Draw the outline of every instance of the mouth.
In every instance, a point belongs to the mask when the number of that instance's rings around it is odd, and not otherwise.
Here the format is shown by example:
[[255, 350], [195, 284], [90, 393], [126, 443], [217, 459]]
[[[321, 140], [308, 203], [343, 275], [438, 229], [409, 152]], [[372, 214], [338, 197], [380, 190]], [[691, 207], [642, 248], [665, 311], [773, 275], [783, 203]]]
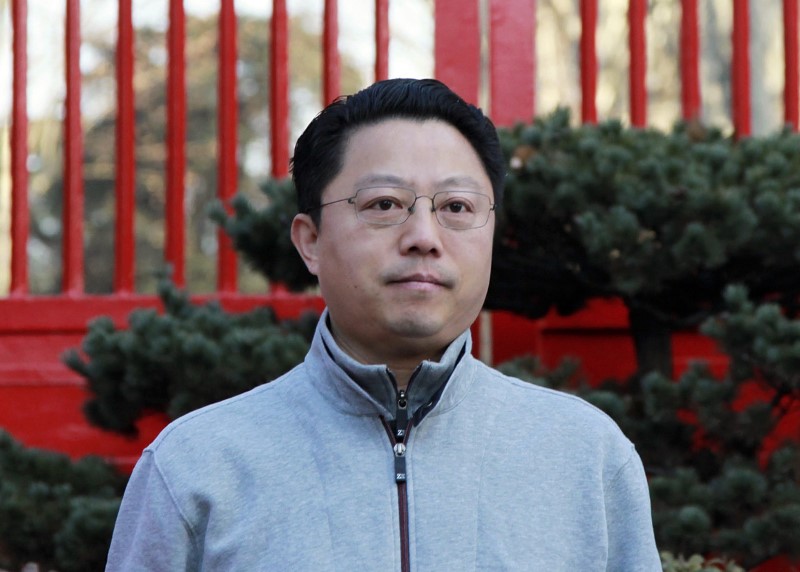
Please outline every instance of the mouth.
[[386, 282], [390, 285], [402, 285], [426, 289], [437, 288], [435, 287], [446, 288], [452, 288], [452, 280], [443, 277], [436, 274], [422, 273], [414, 273], [412, 274], [406, 274], [395, 276], [390, 276]]

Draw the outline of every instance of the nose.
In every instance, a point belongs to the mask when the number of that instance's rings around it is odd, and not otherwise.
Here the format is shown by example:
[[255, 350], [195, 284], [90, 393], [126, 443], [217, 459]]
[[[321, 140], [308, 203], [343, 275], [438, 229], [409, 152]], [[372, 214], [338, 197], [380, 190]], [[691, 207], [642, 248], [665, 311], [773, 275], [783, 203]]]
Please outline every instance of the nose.
[[[442, 249], [441, 240], [441, 232], [443, 228], [437, 221], [433, 207], [433, 201], [431, 197], [423, 196], [417, 196], [415, 202], [409, 209], [410, 215], [406, 222], [398, 227], [402, 232], [400, 239], [400, 247], [403, 254], [440, 254]], [[431, 205], [429, 209], [424, 205], [418, 206], [419, 198], [431, 200]]]

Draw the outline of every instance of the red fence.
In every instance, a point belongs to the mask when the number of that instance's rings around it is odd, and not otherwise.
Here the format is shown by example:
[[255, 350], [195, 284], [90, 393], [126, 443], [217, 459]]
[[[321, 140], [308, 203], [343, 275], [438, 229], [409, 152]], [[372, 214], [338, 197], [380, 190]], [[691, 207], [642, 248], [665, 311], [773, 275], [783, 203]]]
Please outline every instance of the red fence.
[[[11, 0], [13, 77], [10, 138], [11, 214], [10, 241], [10, 264], [9, 292], [0, 302], [0, 424], [28, 444], [60, 449], [78, 456], [92, 451], [129, 462], [163, 422], [159, 419], [147, 425], [140, 442], [127, 442], [87, 427], [79, 409], [85, 396], [80, 379], [59, 362], [62, 351], [78, 345], [92, 316], [109, 315], [121, 326], [133, 308], [158, 305], [155, 298], [134, 293], [135, 246], [134, 155], [135, 108], [132, 0], [118, 0], [116, 167], [116, 212], [113, 293], [105, 296], [87, 295], [84, 290], [83, 134], [81, 129], [80, 0], [66, 0], [65, 47], [63, 266], [61, 293], [54, 296], [31, 295], [28, 280], [29, 213], [27, 76], [28, 40], [28, 1]], [[536, 110], [536, 0], [435, 0], [434, 74], [472, 102], [488, 101], [489, 113], [499, 126], [530, 118]], [[501, 313], [482, 319], [477, 329], [483, 356], [498, 361], [528, 351], [537, 351], [550, 364], [566, 353], [578, 353], [593, 376], [626, 375], [633, 368], [633, 350], [625, 336], [626, 316], [618, 305], [599, 304], [577, 316], [530, 322]], [[177, 285], [185, 285], [185, 219], [184, 215], [186, 155], [186, 17], [182, 0], [168, 0], [167, 73], [165, 256]], [[237, 20], [233, 0], [220, 0], [218, 24], [218, 190], [221, 199], [228, 199], [237, 187]], [[287, 1], [273, 0], [270, 28], [270, 91], [264, 102], [270, 111], [272, 176], [286, 177], [290, 153]], [[235, 253], [222, 234], [217, 262], [217, 297], [233, 311], [267, 303], [286, 317], [321, 305], [317, 298], [276, 293], [253, 296], [238, 294]], [[748, 0], [732, 0], [732, 123], [740, 137], [751, 133]], [[700, 66], [700, 30], [697, 0], [681, 0], [680, 45], [681, 115], [685, 118], [696, 118], [701, 111]], [[630, 123], [638, 127], [648, 124], [646, 25], [649, 7], [646, 0], [628, 1]], [[598, 57], [597, 52], [598, 0], [580, 0], [580, 66], [581, 120], [597, 122]], [[784, 73], [784, 121], [798, 129], [798, 0], [783, 0]], [[337, 0], [325, 0], [322, 22], [323, 104], [340, 92], [339, 22]], [[388, 78], [390, 37], [389, 0], [374, 0], [374, 79]], [[706, 341], [689, 338], [676, 340], [677, 364], [693, 356], [713, 352]]]

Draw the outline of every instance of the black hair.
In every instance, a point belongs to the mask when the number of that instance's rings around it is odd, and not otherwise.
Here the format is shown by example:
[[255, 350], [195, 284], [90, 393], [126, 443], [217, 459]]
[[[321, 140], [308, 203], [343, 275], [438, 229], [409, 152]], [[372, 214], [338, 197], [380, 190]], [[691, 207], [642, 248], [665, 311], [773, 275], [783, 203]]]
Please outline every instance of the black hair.
[[505, 163], [495, 127], [479, 108], [466, 102], [442, 82], [432, 79], [391, 79], [378, 82], [352, 95], [338, 98], [319, 113], [308, 126], [297, 141], [291, 163], [292, 175], [297, 194], [299, 211], [311, 214], [318, 226], [322, 192], [338, 174], [342, 168], [347, 140], [356, 129], [390, 119], [439, 120], [448, 123], [459, 131], [475, 150], [491, 182], [496, 203], [501, 203], [505, 173]]

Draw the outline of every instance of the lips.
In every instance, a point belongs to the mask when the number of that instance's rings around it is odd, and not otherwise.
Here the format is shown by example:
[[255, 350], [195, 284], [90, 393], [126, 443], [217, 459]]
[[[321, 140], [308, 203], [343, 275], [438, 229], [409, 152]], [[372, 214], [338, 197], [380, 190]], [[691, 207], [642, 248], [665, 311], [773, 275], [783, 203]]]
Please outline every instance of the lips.
[[447, 288], [451, 288], [454, 282], [451, 278], [438, 274], [416, 272], [418, 273], [401, 274], [403, 273], [391, 274], [387, 277], [386, 283], [391, 284], [403, 284], [407, 283], [426, 284]]
[[410, 276], [401, 278], [395, 281], [400, 283], [411, 282], [417, 282], [430, 283], [436, 285], [443, 285], [441, 281], [437, 278], [432, 276], [416, 274]]

